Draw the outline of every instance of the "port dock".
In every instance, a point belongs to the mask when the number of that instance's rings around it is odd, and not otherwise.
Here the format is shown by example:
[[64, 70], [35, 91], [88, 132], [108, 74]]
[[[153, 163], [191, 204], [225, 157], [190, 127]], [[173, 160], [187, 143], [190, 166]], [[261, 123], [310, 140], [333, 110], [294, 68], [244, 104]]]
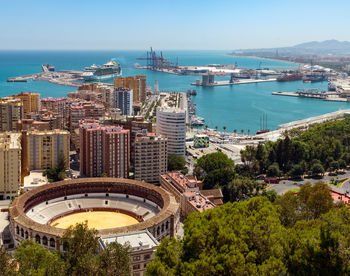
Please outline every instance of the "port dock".
[[39, 81], [47, 81], [56, 84], [65, 86], [78, 87], [82, 84], [80, 81], [83, 80], [82, 75], [83, 71], [59, 71], [55, 72], [53, 71], [49, 71], [46, 66], [43, 66], [42, 68], [44, 72], [38, 73], [22, 76], [15, 77], [11, 77], [7, 79], [7, 82], [27, 82], [28, 80]]
[[340, 93], [333, 91], [320, 91], [316, 89], [300, 89], [296, 92], [272, 92], [272, 95], [287, 96], [295, 97], [310, 98], [320, 99], [326, 101], [349, 102], [349, 97], [345, 97]]
[[241, 79], [233, 81], [233, 82], [229, 80], [220, 81], [216, 81], [209, 83], [203, 83], [203, 81], [198, 81], [194, 83], [191, 83], [191, 85], [198, 86], [204, 86], [208, 87], [215, 86], [228, 86], [232, 85], [249, 84], [254, 83], [271, 82], [276, 81], [275, 77], [274, 79]]

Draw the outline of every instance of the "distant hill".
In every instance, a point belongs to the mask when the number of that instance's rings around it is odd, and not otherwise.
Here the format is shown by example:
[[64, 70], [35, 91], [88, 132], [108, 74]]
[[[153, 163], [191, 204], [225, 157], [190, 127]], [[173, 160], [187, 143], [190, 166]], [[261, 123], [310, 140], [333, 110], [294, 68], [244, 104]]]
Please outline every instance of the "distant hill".
[[273, 53], [277, 52], [280, 54], [296, 54], [294, 55], [304, 54], [327, 55], [327, 54], [344, 55], [350, 55], [350, 41], [326, 40], [321, 42], [315, 41], [308, 42], [289, 47], [272, 48], [250, 49], [240, 49], [233, 52], [250, 53]]
[[312, 49], [319, 50], [327, 50], [331, 51], [336, 50], [345, 50], [349, 51], [350, 49], [350, 42], [346, 41], [330, 40], [326, 40], [321, 42], [316, 41], [308, 42], [296, 45], [294, 48]]

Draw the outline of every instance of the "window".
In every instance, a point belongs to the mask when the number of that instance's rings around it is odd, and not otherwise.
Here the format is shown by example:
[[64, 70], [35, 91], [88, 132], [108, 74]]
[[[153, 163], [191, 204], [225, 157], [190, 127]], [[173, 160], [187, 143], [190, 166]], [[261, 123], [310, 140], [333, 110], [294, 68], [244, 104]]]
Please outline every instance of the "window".
[[140, 259], [140, 256], [133, 256], [133, 261], [140, 261], [141, 257]]
[[133, 265], [133, 270], [137, 270], [140, 269], [140, 264], [135, 264], [137, 265]]
[[46, 236], [44, 236], [42, 240], [42, 244], [47, 246], [48, 242], [48, 240]]
[[144, 260], [149, 260], [150, 258], [150, 254], [146, 254], [145, 256], [144, 254]]
[[55, 240], [52, 238], [50, 238], [50, 247], [55, 247]]
[[39, 235], [36, 235], [35, 238], [36, 243], [40, 243], [39, 244], [41, 243], [41, 239]]

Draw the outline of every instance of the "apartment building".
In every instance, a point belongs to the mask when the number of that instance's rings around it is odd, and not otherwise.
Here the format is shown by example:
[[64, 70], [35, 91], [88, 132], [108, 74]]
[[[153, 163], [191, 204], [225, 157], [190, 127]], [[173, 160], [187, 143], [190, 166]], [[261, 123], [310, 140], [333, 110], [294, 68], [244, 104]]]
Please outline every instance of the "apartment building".
[[167, 139], [164, 137], [155, 135], [154, 133], [148, 133], [146, 129], [136, 135], [134, 147], [134, 154], [135, 158], [134, 163], [134, 178], [137, 180], [142, 180], [149, 183], [155, 184], [159, 184], [159, 178], [161, 174], [165, 174], [167, 170]]
[[8, 199], [12, 199], [17, 196], [21, 185], [21, 133], [16, 133], [4, 132], [0, 134], [0, 200]]
[[109, 177], [114, 177], [127, 178], [129, 174], [130, 152], [130, 131], [118, 126], [112, 126], [100, 125], [97, 120], [87, 119], [81, 121], [79, 130], [80, 148], [80, 169], [81, 175], [92, 177], [98, 177], [102, 175], [105, 175]]
[[17, 129], [17, 125], [18, 121], [19, 120], [23, 118], [23, 105], [21, 99], [8, 97], [4, 97], [6, 98], [0, 98], [0, 131], [12, 131]]

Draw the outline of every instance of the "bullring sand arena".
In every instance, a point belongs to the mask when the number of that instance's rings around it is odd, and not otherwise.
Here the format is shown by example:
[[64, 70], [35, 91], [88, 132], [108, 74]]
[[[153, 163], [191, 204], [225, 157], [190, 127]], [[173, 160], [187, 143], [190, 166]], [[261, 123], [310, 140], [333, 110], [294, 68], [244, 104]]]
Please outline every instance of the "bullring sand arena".
[[53, 221], [50, 225], [57, 228], [66, 229], [70, 226], [87, 221], [88, 227], [98, 230], [105, 229], [127, 226], [139, 223], [136, 219], [131, 216], [122, 213], [106, 211], [88, 211], [84, 212], [76, 213], [62, 217]]

